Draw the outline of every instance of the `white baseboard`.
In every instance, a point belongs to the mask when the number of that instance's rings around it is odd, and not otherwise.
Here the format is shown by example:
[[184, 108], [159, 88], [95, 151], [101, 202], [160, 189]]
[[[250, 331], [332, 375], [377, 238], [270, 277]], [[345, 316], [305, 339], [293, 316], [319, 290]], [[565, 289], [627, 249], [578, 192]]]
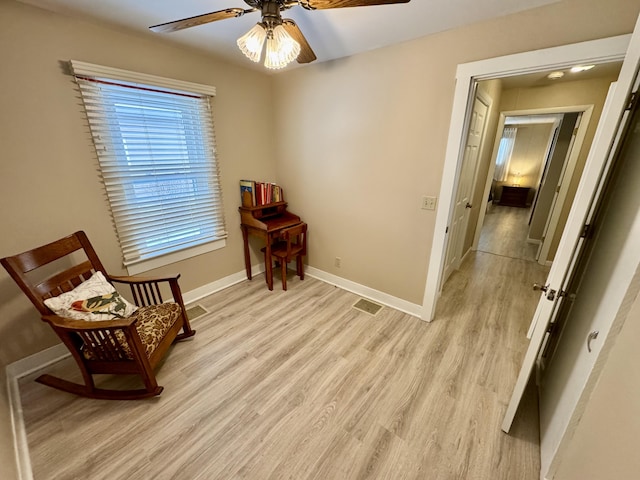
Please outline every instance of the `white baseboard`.
[[[314, 278], [339, 287], [356, 294], [375, 301], [417, 317], [421, 317], [422, 311], [422, 306], [415, 304], [406, 301], [379, 291], [312, 267], [305, 267], [305, 273]], [[241, 271], [208, 284], [188, 292], [183, 295], [184, 300], [186, 304], [192, 303], [200, 299], [246, 280], [246, 275], [245, 271]], [[260, 264], [252, 266], [252, 276], [262, 274], [265, 270], [264, 264]]]
[[[183, 299], [185, 304], [192, 303], [200, 299], [241, 282], [247, 279], [246, 272], [244, 270], [202, 286], [183, 294]], [[263, 273], [265, 269], [264, 263], [252, 266], [252, 277], [255, 277], [255, 275]]]
[[407, 301], [343, 278], [312, 267], [306, 267], [305, 272], [312, 277], [341, 288], [369, 299], [396, 309], [413, 316], [421, 318], [422, 312], [422, 306]]
[[459, 263], [461, 264], [464, 263], [464, 262], [470, 253], [471, 253], [475, 250], [473, 248], [469, 248], [466, 252], [462, 257]]
[[[7, 385], [9, 396], [9, 405], [14, 437], [14, 444], [19, 480], [33, 480], [32, 471], [18, 383], [19, 379], [43, 369], [71, 355], [63, 344], [59, 344], [12, 363], [6, 366]], [[306, 267], [305, 271], [309, 276], [325, 282], [421, 319], [422, 306], [404, 300], [312, 267]], [[186, 304], [192, 303], [202, 298], [241, 282], [247, 278], [244, 270], [184, 293], [183, 299]], [[252, 266], [252, 273], [261, 274], [264, 270], [264, 264]]]
[[69, 356], [69, 352], [63, 344], [59, 344], [25, 358], [12, 363], [6, 366], [6, 372], [9, 407], [13, 433], [14, 447], [18, 476], [18, 480], [32, 480], [33, 477], [21, 402], [18, 383], [19, 379], [38, 371]]

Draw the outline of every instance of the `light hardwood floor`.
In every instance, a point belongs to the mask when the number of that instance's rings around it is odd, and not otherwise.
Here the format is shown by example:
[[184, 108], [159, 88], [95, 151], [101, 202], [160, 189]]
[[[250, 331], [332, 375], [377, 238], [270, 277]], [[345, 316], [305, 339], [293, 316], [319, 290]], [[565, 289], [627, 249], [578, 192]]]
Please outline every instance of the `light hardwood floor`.
[[[525, 333], [538, 296], [526, 286], [540, 273], [537, 264], [483, 253], [469, 255], [461, 270], [453, 274], [444, 290], [436, 321], [430, 324], [385, 306], [375, 318], [352, 308], [358, 296], [316, 280], [292, 278], [288, 292], [267, 290], [261, 278], [246, 281], [200, 301], [211, 312], [193, 322], [198, 334], [192, 339], [175, 345], [158, 372], [159, 383], [166, 388], [159, 398], [140, 401], [105, 401], [84, 399], [39, 385], [27, 378], [21, 380], [20, 390], [35, 479], [319, 479], [414, 479], [533, 480], [539, 477], [539, 458], [537, 404], [532, 390], [509, 436], [500, 431], [500, 424], [527, 344]], [[47, 369], [71, 378], [76, 368], [65, 360]]]
[[536, 261], [536, 256], [538, 249], [538, 245], [527, 242], [529, 217], [531, 212], [529, 208], [524, 208], [495, 205], [491, 205], [485, 217], [478, 246], [479, 251], [515, 258]]

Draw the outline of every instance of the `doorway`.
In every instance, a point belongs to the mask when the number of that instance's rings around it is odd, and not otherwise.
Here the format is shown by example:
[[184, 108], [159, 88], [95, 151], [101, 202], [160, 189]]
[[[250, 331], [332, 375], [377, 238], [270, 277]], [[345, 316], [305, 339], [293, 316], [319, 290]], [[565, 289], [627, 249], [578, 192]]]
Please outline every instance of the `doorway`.
[[488, 190], [488, 204], [479, 212], [475, 235], [474, 249], [483, 252], [536, 262], [539, 240], [531, 231], [531, 218], [536, 206], [539, 194], [555, 142], [557, 128], [563, 115], [548, 115], [536, 113], [529, 115], [506, 116], [502, 129], [498, 126], [495, 143], [499, 145], [498, 150], [492, 157], [492, 165], [485, 180], [485, 190]]
[[466, 245], [467, 232], [470, 226], [470, 214], [472, 206], [472, 198], [478, 178], [478, 169], [486, 139], [486, 129], [489, 111], [492, 105], [492, 100], [489, 96], [478, 90], [475, 97], [464, 152], [459, 184], [456, 196], [455, 209], [451, 226], [451, 240], [448, 245], [444, 270], [444, 282], [454, 270], [458, 270], [464, 257], [469, 250]]
[[[633, 36], [626, 36], [628, 51], [620, 53], [620, 58], [625, 58], [616, 89], [612, 88], [604, 106], [604, 114], [598, 128], [578, 190], [570, 212], [565, 231], [559, 246], [555, 261], [541, 295], [532, 323], [529, 336], [531, 340], [502, 424], [503, 431], [509, 432], [517, 409], [531, 374], [544, 337], [568, 289], [567, 282], [575, 266], [576, 259], [584, 245], [592, 217], [592, 207], [602, 190], [600, 184], [602, 176], [611, 160], [610, 155], [619, 139], [619, 127], [627, 116], [625, 109], [631, 103], [630, 98], [637, 99], [637, 93], [631, 97], [632, 85], [640, 63], [640, 20]], [[457, 162], [445, 167], [446, 174], [443, 179], [443, 186], [456, 187]], [[450, 137], [463, 130], [464, 124], [461, 118], [454, 115]], [[546, 467], [550, 458], [557, 458], [558, 450], [552, 448], [541, 458]], [[480, 67], [476, 64], [467, 68], [463, 77], [473, 83], [475, 76], [471, 72]], [[432, 308], [435, 304], [425, 291], [425, 308], [432, 317]], [[604, 57], [583, 51], [582, 63], [589, 58], [598, 59], [601, 63]], [[436, 230], [437, 240], [446, 246], [446, 235]], [[605, 282], [610, 290], [616, 292], [618, 282]], [[455, 161], [458, 155], [456, 146], [453, 142], [451, 158]], [[432, 280], [439, 287], [438, 272], [432, 273], [435, 278], [428, 279], [427, 284]], [[438, 264], [439, 253], [432, 250], [432, 259]], [[450, 206], [441, 204], [443, 212], [448, 215]], [[495, 65], [490, 63], [483, 66], [496, 72]], [[439, 222], [446, 224], [448, 217], [437, 219], [436, 228]], [[457, 111], [454, 104], [454, 114], [464, 112], [462, 104]], [[609, 50], [606, 58], [614, 59], [613, 53]], [[566, 440], [568, 435], [562, 435], [562, 441]], [[609, 309], [609, 302], [604, 302], [605, 307]], [[621, 267], [626, 268], [625, 262], [621, 262]], [[461, 84], [461, 96], [465, 95]], [[637, 246], [637, 242], [631, 242], [633, 247]], [[560, 418], [560, 424], [566, 419]]]
[[[586, 154], [582, 149], [595, 105], [584, 105], [537, 109], [518, 112], [502, 112], [496, 133], [495, 148], [484, 187], [484, 197], [490, 202], [486, 205], [480, 205], [472, 249], [534, 261], [550, 267], [566, 219], [561, 213], [573, 200], [572, 182], [580, 157], [585, 158]], [[601, 89], [600, 95], [603, 101], [605, 91]]]

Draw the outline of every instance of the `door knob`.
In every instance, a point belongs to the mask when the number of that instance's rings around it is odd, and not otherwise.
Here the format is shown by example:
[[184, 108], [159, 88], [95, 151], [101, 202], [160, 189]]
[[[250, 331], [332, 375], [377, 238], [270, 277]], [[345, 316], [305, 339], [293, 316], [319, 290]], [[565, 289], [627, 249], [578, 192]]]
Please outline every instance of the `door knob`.
[[533, 285], [533, 289], [534, 291], [538, 291], [547, 292], [549, 285], [541, 285], [537, 283], [534, 283]]
[[599, 334], [599, 331], [591, 331], [593, 332], [589, 333], [587, 340], [587, 348], [589, 353], [592, 351], [591, 346], [591, 341], [597, 338]]
[[[540, 291], [546, 293], [546, 298], [551, 301], [554, 301], [556, 297], [556, 290], [552, 289], [549, 289], [549, 285], [540, 285], [536, 283], [534, 283], [533, 288], [533, 290], [538, 291]], [[563, 296], [564, 294], [565, 293], [561, 292], [560, 296]]]

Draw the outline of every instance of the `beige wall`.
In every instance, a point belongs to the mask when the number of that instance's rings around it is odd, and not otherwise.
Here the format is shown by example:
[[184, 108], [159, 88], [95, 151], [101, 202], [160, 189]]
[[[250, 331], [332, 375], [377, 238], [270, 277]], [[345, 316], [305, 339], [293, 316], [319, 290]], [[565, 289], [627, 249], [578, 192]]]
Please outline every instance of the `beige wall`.
[[[544, 156], [551, 132], [552, 124], [532, 124], [524, 126], [518, 126], [517, 134], [509, 169], [510, 174], [514, 172], [520, 174], [520, 186], [529, 187], [535, 189], [538, 176], [544, 160]], [[515, 181], [515, 177], [507, 179]]]
[[[151, 35], [137, 36], [70, 19], [12, 1], [2, 1], [0, 10], [3, 26], [0, 30], [0, 144], [2, 148], [0, 205], [0, 223], [3, 227], [0, 239], [0, 257], [17, 253], [81, 229], [87, 232], [108, 270], [116, 274], [123, 273], [119, 249], [97, 170], [97, 162], [72, 78], [64, 73], [62, 62], [73, 59], [189, 81], [215, 85], [218, 95], [214, 102], [217, 144], [223, 182], [224, 201], [229, 237], [226, 248], [163, 268], [159, 272], [180, 272], [183, 290], [188, 291], [244, 269], [238, 210], [239, 202], [238, 179], [246, 177], [275, 181], [275, 161], [273, 147], [271, 80], [268, 76], [222, 62], [201, 53], [173, 46]], [[34, 309], [1, 268], [0, 271], [0, 367], [57, 343], [57, 339], [39, 318]], [[0, 478], [12, 479], [12, 462], [0, 461]], [[3, 428], [0, 440], [2, 455], [10, 451], [11, 437]], [[0, 400], [0, 428], [8, 424], [4, 396]]]
[[[562, 123], [560, 124], [553, 152], [546, 168], [545, 180], [540, 189], [533, 214], [531, 217], [528, 238], [535, 239], [541, 241], [545, 233], [545, 229], [556, 193], [557, 188], [565, 165], [567, 156], [573, 135], [577, 118], [577, 113], [572, 113], [564, 116]], [[573, 199], [569, 199], [570, 204]]]
[[497, 186], [509, 185], [513, 185], [516, 180], [515, 173], [520, 173], [519, 185], [523, 187], [527, 187], [531, 188], [528, 199], [530, 204], [538, 185], [536, 183], [545, 158], [546, 150], [549, 144], [549, 138], [551, 134], [552, 124], [546, 124], [531, 124], [524, 126], [518, 126], [516, 137], [509, 167], [509, 176], [505, 182], [497, 182]]
[[637, 341], [640, 336], [640, 297], [637, 297], [610, 353], [608, 360], [565, 455], [554, 478], [558, 480], [575, 480], [632, 479], [637, 478], [640, 471], [640, 457], [637, 452], [638, 436], [640, 429], [640, 416], [637, 409], [640, 404], [640, 374], [638, 368], [640, 364], [640, 351], [637, 347]]
[[[428, 259], [433, 237], [435, 212], [420, 209], [421, 195], [449, 196], [449, 192], [439, 192], [454, 90], [456, 65], [465, 62], [632, 31], [640, 5], [629, 1], [575, 1], [571, 0], [523, 13], [500, 18], [351, 57], [288, 72], [276, 77], [278, 177], [288, 190], [289, 201], [310, 225], [309, 263], [313, 266], [415, 303], [421, 303], [424, 292]], [[333, 267], [335, 256], [342, 257], [342, 268]]]
[[[7, 233], [0, 237], [0, 256], [14, 254], [81, 229], [87, 232], [108, 270], [116, 274], [124, 273], [119, 248], [97, 169], [96, 157], [72, 77], [65, 74], [62, 62], [73, 59], [213, 85], [218, 89], [214, 104], [216, 133], [229, 238], [226, 248], [163, 268], [160, 272], [180, 272], [183, 290], [188, 291], [243, 269], [242, 245], [237, 208], [240, 202], [238, 180], [246, 176], [275, 180], [275, 165], [270, 117], [272, 109], [270, 77], [214, 60], [197, 52], [177, 48], [150, 36], [135, 36], [102, 28], [13, 2], [0, 3], [0, 13], [6, 26], [0, 31], [0, 56], [4, 62], [0, 74], [2, 115], [0, 119], [0, 142], [3, 146], [3, 159], [0, 166], [2, 204], [1, 221]], [[0, 273], [0, 343], [0, 362], [6, 364], [52, 344], [54, 338], [39, 320], [34, 309], [2, 269]], [[249, 120], [260, 128], [248, 131]]]

